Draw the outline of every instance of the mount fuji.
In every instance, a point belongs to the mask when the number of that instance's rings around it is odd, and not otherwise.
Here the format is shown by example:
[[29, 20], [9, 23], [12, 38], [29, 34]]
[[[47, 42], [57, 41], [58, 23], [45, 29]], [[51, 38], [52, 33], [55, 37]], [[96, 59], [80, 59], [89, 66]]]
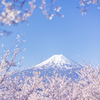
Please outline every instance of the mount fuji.
[[39, 75], [44, 76], [45, 75], [52, 76], [54, 72], [55, 72], [63, 76], [64, 75], [66, 75], [68, 77], [73, 77], [73, 79], [77, 78], [78, 76], [76, 72], [77, 71], [81, 69], [83, 67], [81, 65], [76, 62], [73, 61], [67, 58], [61, 54], [59, 55], [54, 55], [48, 59], [44, 61], [39, 64], [38, 64], [31, 68], [23, 71], [20, 73], [24, 73], [24, 75], [31, 76], [33, 76], [33, 71], [40, 71], [41, 74]]
[[81, 65], [71, 60], [70, 60], [61, 54], [59, 55], [54, 55], [45, 61], [39, 64], [34, 66], [33, 68], [38, 69], [47, 69], [51, 68], [64, 70], [65, 69], [66, 70], [74, 68], [80, 68], [81, 66]]

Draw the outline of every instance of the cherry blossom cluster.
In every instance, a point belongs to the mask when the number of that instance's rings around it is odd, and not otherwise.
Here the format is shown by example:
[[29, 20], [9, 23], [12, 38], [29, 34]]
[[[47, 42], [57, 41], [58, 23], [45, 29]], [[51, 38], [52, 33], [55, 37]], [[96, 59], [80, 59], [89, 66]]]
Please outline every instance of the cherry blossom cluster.
[[80, 0], [80, 5], [86, 6], [84, 5], [88, 4], [92, 4], [90, 3], [94, 4], [98, 4], [100, 1], [98, 0]]
[[[73, 82], [72, 78], [67, 78], [67, 76], [60, 76], [59, 74], [54, 72], [54, 73], [51, 77], [46, 75], [44, 78], [44, 76], [40, 77], [40, 72], [33, 71], [33, 77], [27, 76], [24, 72], [23, 76], [18, 75], [15, 77], [13, 77], [13, 78], [7, 75], [5, 79], [5, 80], [2, 81], [2, 84], [0, 81], [0, 99], [3, 100], [99, 100], [100, 98], [100, 69], [98, 68], [94, 68], [90, 65], [84, 65], [86, 66], [77, 72], [77, 73], [79, 76], [79, 78], [74, 81]], [[2, 73], [0, 76], [4, 77]], [[10, 74], [12, 75], [14, 72]], [[6, 63], [4, 62], [3, 62], [4, 64]]]
[[[82, 13], [82, 15], [86, 14], [86, 11], [90, 10], [89, 7], [90, 4], [99, 4], [100, 2], [100, 0], [80, 0], [80, 6], [83, 6], [83, 8], [80, 8], [80, 10]], [[100, 9], [100, 7], [97, 8]], [[79, 8], [79, 7], [78, 6], [78, 8]]]
[[[20, 22], [27, 22], [25, 23], [29, 24], [27, 20], [28, 18], [28, 17], [32, 16], [33, 12], [36, 8], [36, 0], [1, 0], [0, 3], [1, 5], [0, 6], [1, 10], [0, 15], [0, 25], [4, 25], [3, 26], [7, 25], [11, 26], [9, 25], [15, 25], [19, 23]], [[43, 13], [43, 14], [47, 16], [47, 18], [51, 20], [53, 17], [53, 16], [57, 16], [64, 17], [64, 15], [60, 15], [58, 12], [60, 11], [61, 7], [59, 6], [55, 6], [54, 4], [56, 0], [50, 0], [48, 1], [44, 0], [40, 0], [42, 1], [40, 5], [40, 9], [42, 9]], [[0, 36], [7, 35], [11, 34], [11, 32], [8, 32], [10, 31], [0, 29]]]
[[[0, 22], [3, 25], [8, 25], [17, 24], [19, 22], [23, 21], [27, 22], [27, 18], [31, 16], [36, 7], [36, 0], [2, 0], [0, 1], [1, 5], [0, 8], [1, 6]], [[48, 0], [50, 1], [44, 0], [40, 0], [42, 1], [39, 8], [42, 10], [44, 15], [46, 15], [46, 19], [47, 18], [51, 20], [54, 16], [57, 16], [64, 17], [64, 15], [59, 14], [59, 12], [61, 9], [61, 7], [60, 6], [56, 6], [55, 4], [56, 0]], [[89, 8], [88, 5], [92, 3], [93, 4], [99, 4], [100, 2], [99, 0], [80, 0], [80, 6], [84, 6], [82, 7], [84, 8], [78, 7], [82, 13], [82, 15], [86, 14], [86, 11], [90, 9]], [[100, 9], [100, 7], [97, 8]]]
[[58, 12], [62, 9], [61, 8], [60, 6], [56, 6], [54, 5], [56, 0], [49, 0], [52, 1], [48, 4], [47, 5], [46, 0], [42, 0], [42, 5], [41, 3], [40, 9], [44, 10], [43, 11], [43, 15], [44, 14], [48, 17], [45, 17], [50, 19], [50, 20], [54, 17], [52, 16], [57, 16], [64, 17], [64, 15], [60, 15]]
[[[34, 10], [35, 10], [36, 6], [36, 0], [21, 0], [23, 1], [17, 0], [9, 0], [11, 1], [5, 0], [1, 0], [1, 6], [2, 10], [0, 16], [0, 23], [3, 25], [8, 25], [17, 24], [19, 22], [23, 21], [27, 22], [27, 18], [31, 16], [32, 15]], [[42, 0], [42, 4], [40, 5], [40, 9], [44, 10], [43, 11], [43, 15], [44, 14], [48, 17], [46, 18], [52, 19], [52, 17], [57, 15], [58, 16], [64, 17], [63, 16], [57, 13], [60, 11], [61, 7], [57, 6], [54, 6], [54, 4], [56, 0], [50, 0], [50, 3], [48, 4], [45, 3], [48, 1]], [[28, 8], [24, 7], [24, 6], [28, 4]]]
[[[11, 71], [12, 68], [17, 66], [18, 69], [18, 66], [21, 66], [22, 62], [23, 64], [22, 59], [24, 59], [24, 57], [20, 57], [22, 58], [18, 61], [15, 61], [16, 58], [18, 54], [21, 50], [20, 48], [25, 41], [24, 39], [23, 41], [23, 35], [22, 35], [21, 39], [19, 35], [17, 35], [17, 39], [15, 41], [10, 47], [11, 48], [7, 49], [4, 44], [1, 45], [3, 49], [4, 47], [4, 52], [0, 54], [0, 60], [1, 58], [0, 67], [0, 83], [2, 83], [4, 81], [10, 76], [15, 73], [15, 69], [14, 71]], [[25, 49], [22, 49], [23, 52]]]
[[21, 21], [26, 21], [28, 17], [30, 17], [32, 15], [33, 11], [36, 7], [35, 2], [35, 0], [31, 1], [29, 1], [29, 6], [31, 7], [30, 10], [26, 9], [27, 8], [23, 9], [23, 7], [27, 0], [23, 0], [21, 3], [20, 0], [11, 0], [13, 1], [2, 0], [1, 3], [3, 8], [1, 13], [0, 16], [0, 21], [3, 25], [7, 25], [16, 24]]

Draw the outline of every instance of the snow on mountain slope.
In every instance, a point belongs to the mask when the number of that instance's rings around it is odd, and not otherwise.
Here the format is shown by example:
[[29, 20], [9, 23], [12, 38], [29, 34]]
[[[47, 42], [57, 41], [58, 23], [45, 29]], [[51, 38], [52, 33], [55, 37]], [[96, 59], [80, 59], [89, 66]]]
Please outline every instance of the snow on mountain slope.
[[54, 55], [48, 59], [43, 62], [39, 64], [34, 66], [35, 69], [40, 68], [38, 69], [42, 69], [46, 68], [47, 69], [51, 67], [57, 69], [55, 68], [66, 69], [78, 68], [82, 66], [77, 63], [73, 61], [72, 61], [65, 57], [61, 54], [59, 55]]
[[24, 70], [20, 73], [21, 77], [24, 72], [24, 75], [29, 76], [33, 77], [31, 76], [33, 76], [33, 72], [35, 71], [39, 71], [41, 73], [40, 76], [45, 76], [46, 75], [51, 76], [55, 73], [53, 72], [59, 73], [57, 74], [64, 76], [62, 75], [66, 75], [68, 77], [72, 77], [73, 79], [73, 80], [77, 78], [78, 78], [78, 74], [75, 72], [81, 69], [83, 67], [81, 65], [71, 60], [70, 60], [62, 55], [62, 54], [58, 55], [54, 55], [48, 59], [41, 63], [37, 65], [34, 65], [36, 66], [29, 68], [31, 69]]

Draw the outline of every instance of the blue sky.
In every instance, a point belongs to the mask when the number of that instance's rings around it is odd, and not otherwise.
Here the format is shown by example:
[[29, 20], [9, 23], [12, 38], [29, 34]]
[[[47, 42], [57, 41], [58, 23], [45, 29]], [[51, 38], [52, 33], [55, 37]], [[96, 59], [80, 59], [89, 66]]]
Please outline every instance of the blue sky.
[[[79, 5], [78, 1], [72, 0], [58, 0], [57, 3], [59, 5], [62, 7], [60, 14], [64, 14], [65, 18], [55, 17], [51, 20], [45, 18], [47, 17], [41, 13], [43, 12], [38, 8], [34, 11], [33, 15], [29, 18], [28, 19], [29, 25], [25, 24], [27, 23], [21, 23], [17, 25], [19, 26], [6, 26], [1, 28], [6, 29], [13, 32], [9, 37], [1, 37], [0, 40], [0, 45], [4, 43], [6, 47], [9, 48], [11, 44], [15, 39], [18, 34], [21, 35], [24, 31], [25, 33], [24, 38], [26, 41], [22, 47], [22, 48], [26, 47], [26, 51], [22, 53], [19, 54], [19, 56], [23, 56], [25, 57], [24, 62], [25, 62], [24, 65], [28, 67], [27, 68], [37, 64], [41, 62], [41, 57], [43, 61], [56, 54], [62, 54], [66, 57], [71, 59], [82, 64], [82, 62], [91, 63], [100, 64], [100, 10], [97, 9], [98, 6], [94, 5], [90, 5], [90, 7], [91, 11], [87, 12], [87, 14], [82, 16], [81, 13], [77, 7]], [[0, 54], [1, 52], [2, 54], [3, 50], [0, 46]], [[38, 5], [41, 3], [37, 2], [37, 6]]]

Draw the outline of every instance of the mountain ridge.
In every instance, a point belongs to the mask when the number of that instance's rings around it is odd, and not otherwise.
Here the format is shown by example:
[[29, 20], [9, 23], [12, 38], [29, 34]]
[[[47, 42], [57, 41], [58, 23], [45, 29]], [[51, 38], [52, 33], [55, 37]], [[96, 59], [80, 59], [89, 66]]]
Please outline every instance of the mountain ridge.
[[60, 68], [60, 69], [64, 68], [69, 69], [76, 68], [77, 66], [77, 68], [81, 67], [81, 65], [73, 61], [72, 61], [61, 54], [59, 55], [54, 55], [48, 59], [44, 61], [39, 64], [38, 64], [31, 68], [36, 68], [34, 69], [40, 68], [41, 69], [46, 68], [46, 69], [51, 67], [56, 68]]
[[[50, 76], [54, 75], [54, 72], [57, 73], [62, 76], [66, 75], [68, 77], [66, 78], [71, 78], [71, 76], [74, 81], [76, 79], [80, 76], [77, 74], [77, 70], [78, 71], [84, 67], [79, 64], [75, 62], [70, 60], [61, 54], [59, 55], [54, 55], [48, 59], [42, 62], [41, 63], [34, 66], [28, 69], [21, 71], [21, 73], [19, 73], [20, 77], [24, 76], [23, 75], [27, 76], [32, 77], [34, 73], [34, 71], [40, 72], [40, 76], [41, 76], [45, 77], [46, 75], [52, 77]], [[16, 73], [15, 77], [17, 75]]]

